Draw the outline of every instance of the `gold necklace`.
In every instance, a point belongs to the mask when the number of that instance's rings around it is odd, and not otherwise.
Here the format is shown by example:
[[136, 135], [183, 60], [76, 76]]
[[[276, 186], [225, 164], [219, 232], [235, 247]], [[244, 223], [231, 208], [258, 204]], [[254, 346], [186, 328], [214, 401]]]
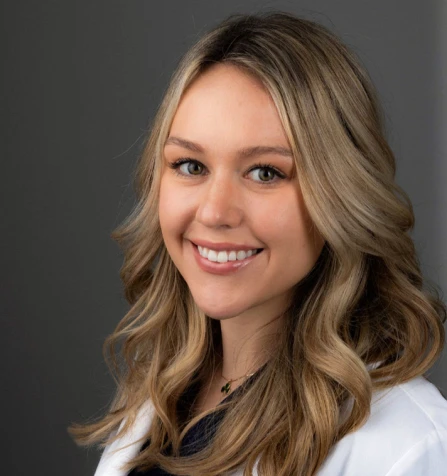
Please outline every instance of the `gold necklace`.
[[250, 374], [246, 374], [237, 378], [231, 379], [226, 378], [221, 372], [221, 377], [226, 381], [225, 385], [222, 386], [221, 391], [222, 394], [227, 395], [230, 393], [231, 389], [231, 384], [234, 382], [243, 378], [248, 378], [252, 376], [256, 372], [254, 372]]

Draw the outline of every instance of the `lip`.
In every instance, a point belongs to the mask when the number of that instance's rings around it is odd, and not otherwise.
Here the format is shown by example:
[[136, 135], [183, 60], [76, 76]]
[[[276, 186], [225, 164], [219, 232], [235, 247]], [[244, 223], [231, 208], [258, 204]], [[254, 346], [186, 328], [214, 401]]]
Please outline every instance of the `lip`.
[[[190, 241], [189, 242], [191, 246], [194, 257], [200, 269], [206, 272], [217, 275], [226, 275], [235, 273], [241, 270], [251, 263], [255, 259], [258, 257], [259, 253], [239, 261], [227, 261], [226, 263], [222, 263], [212, 262], [205, 258], [201, 256], [198, 250], [197, 244]], [[235, 248], [227, 248], [221, 247], [220, 250], [232, 250], [237, 249]], [[246, 247], [244, 248], [237, 248], [238, 250], [245, 250], [256, 249]], [[199, 246], [207, 246], [201, 244]], [[213, 249], [217, 250], [216, 248]]]
[[203, 240], [196, 240], [190, 239], [189, 241], [194, 245], [208, 248], [217, 251], [223, 251], [221, 250], [230, 251], [247, 251], [256, 249], [260, 249], [262, 247], [257, 246], [229, 243], [227, 242], [215, 243]]

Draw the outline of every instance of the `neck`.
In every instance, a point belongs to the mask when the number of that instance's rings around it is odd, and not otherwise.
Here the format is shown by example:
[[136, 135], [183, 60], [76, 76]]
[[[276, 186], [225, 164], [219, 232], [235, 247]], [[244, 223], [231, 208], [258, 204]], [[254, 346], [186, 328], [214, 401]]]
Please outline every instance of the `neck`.
[[276, 348], [276, 343], [278, 342], [277, 335], [283, 323], [283, 316], [277, 312], [266, 314], [263, 316], [247, 313], [220, 321], [222, 340], [222, 359], [221, 374], [228, 380], [236, 379], [253, 373], [261, 367], [270, 357]]
[[[284, 323], [283, 310], [287, 307], [275, 305], [270, 310], [262, 309], [253, 309], [242, 314], [224, 319], [220, 319], [222, 342], [222, 360], [219, 368], [215, 369], [203, 385], [195, 402], [193, 411], [195, 415], [214, 408], [228, 393], [232, 392], [246, 380], [245, 376], [256, 372], [262, 365], [266, 363], [276, 350], [278, 341], [277, 335]], [[230, 380], [227, 391], [223, 390]]]

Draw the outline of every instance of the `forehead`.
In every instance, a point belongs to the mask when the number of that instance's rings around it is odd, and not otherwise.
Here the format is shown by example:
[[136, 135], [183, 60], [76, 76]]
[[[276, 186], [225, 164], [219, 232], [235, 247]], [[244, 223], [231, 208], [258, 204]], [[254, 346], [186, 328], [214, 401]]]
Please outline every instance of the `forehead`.
[[267, 90], [260, 81], [252, 75], [233, 65], [219, 64], [208, 69], [193, 81], [182, 97], [171, 126], [170, 136], [178, 136], [202, 144], [207, 147], [218, 148], [222, 150], [234, 147], [259, 146], [288, 146], [288, 141], [281, 120], [274, 102]]

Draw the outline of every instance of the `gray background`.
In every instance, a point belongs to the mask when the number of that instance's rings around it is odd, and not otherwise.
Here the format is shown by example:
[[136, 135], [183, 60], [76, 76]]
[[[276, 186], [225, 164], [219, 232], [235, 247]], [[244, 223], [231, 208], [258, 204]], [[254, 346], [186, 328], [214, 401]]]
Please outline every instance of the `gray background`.
[[[97, 415], [109, 403], [114, 386], [101, 357], [101, 344], [127, 310], [118, 275], [122, 257], [109, 235], [129, 211], [133, 201], [131, 181], [132, 171], [141, 149], [143, 137], [179, 57], [200, 34], [231, 13], [281, 9], [317, 20], [334, 30], [361, 56], [379, 91], [387, 119], [389, 139], [398, 159], [398, 181], [411, 196], [417, 217], [414, 235], [425, 276], [447, 290], [446, 151], [446, 106], [447, 10], [445, 1], [376, 0], [248, 1], [85, 1], [33, 1], [17, 0], [1, 3], [1, 57], [4, 63], [0, 104], [1, 118], [1, 275], [0, 324], [2, 419], [2, 475], [90, 475], [96, 465], [98, 453], [77, 448], [66, 433], [67, 424]], [[447, 392], [446, 357], [433, 370], [431, 380]]]

